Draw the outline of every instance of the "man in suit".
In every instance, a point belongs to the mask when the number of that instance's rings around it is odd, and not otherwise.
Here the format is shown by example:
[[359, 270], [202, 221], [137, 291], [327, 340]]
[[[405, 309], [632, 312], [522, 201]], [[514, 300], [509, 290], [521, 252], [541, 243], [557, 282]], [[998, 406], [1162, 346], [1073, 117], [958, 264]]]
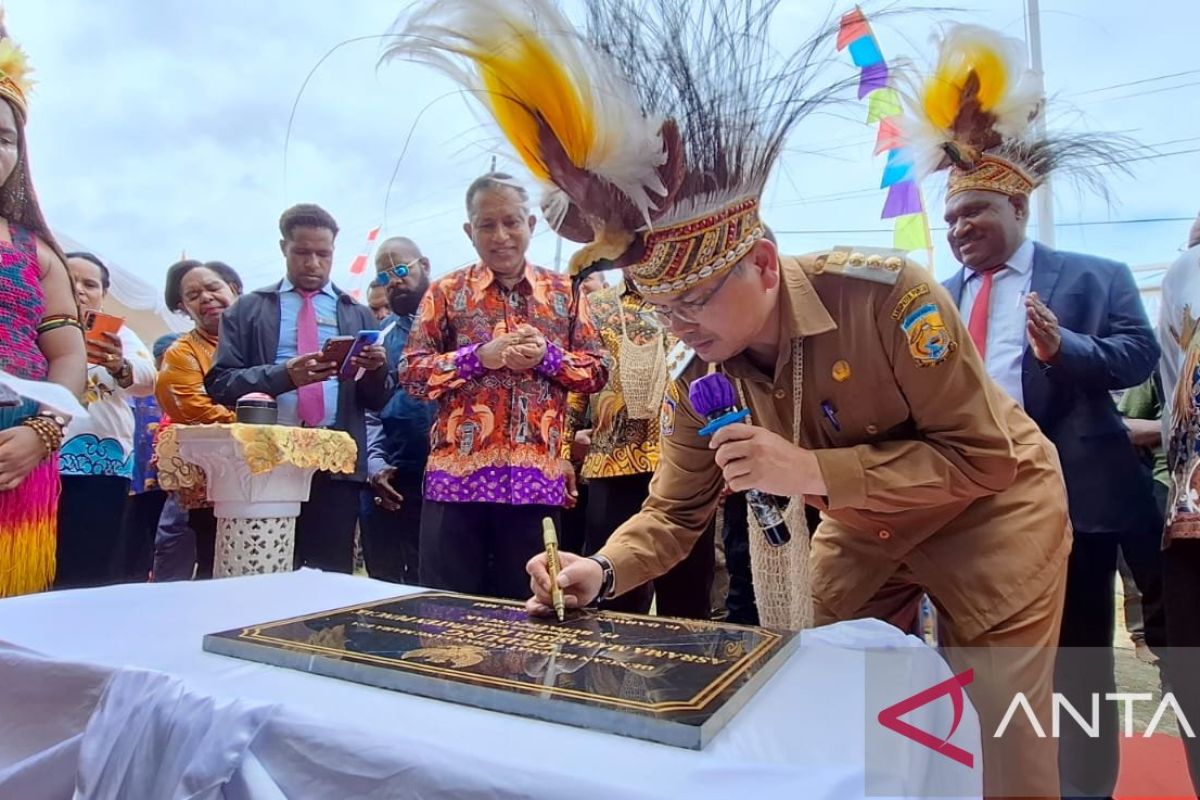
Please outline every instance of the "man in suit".
[[361, 490], [365, 482], [367, 449], [365, 411], [379, 411], [389, 398], [395, 383], [386, 370], [386, 353], [380, 345], [365, 348], [354, 363], [366, 373], [357, 381], [337, 380], [340, 364], [320, 358], [325, 342], [333, 336], [352, 336], [364, 330], [377, 329], [377, 321], [367, 307], [356, 302], [329, 281], [338, 226], [332, 216], [318, 205], [300, 204], [285, 211], [280, 219], [281, 249], [286, 261], [286, 277], [273, 285], [248, 293], [223, 316], [216, 359], [204, 382], [213, 400], [232, 408], [245, 393], [262, 392], [277, 398], [280, 424], [330, 428], [351, 434], [358, 446], [357, 470], [350, 476], [317, 473], [296, 526], [295, 565], [349, 573], [353, 566], [353, 540]]
[[[1118, 761], [1116, 704], [1106, 700], [1103, 693], [1115, 691], [1111, 645], [1114, 632], [1114, 586], [1119, 548], [1149, 596], [1147, 608], [1160, 606], [1161, 568], [1158, 552], [1162, 521], [1150, 481], [1109, 393], [1140, 384], [1152, 373], [1160, 352], [1129, 267], [1106, 259], [1054, 250], [1026, 238], [1030, 189], [1026, 182], [951, 182], [945, 211], [950, 247], [964, 267], [944, 283], [960, 310], [990, 376], [1022, 406], [1057, 447], [1066, 482], [1075, 537], [1069, 565], [1056, 685], [1086, 717], [1090, 712], [1093, 693], [1100, 692], [1101, 736], [1091, 740], [1074, 725], [1064, 724], [1059, 745], [1063, 795], [1109, 796], [1115, 783]], [[1149, 646], [1162, 646], [1163, 620], [1146, 620]]]

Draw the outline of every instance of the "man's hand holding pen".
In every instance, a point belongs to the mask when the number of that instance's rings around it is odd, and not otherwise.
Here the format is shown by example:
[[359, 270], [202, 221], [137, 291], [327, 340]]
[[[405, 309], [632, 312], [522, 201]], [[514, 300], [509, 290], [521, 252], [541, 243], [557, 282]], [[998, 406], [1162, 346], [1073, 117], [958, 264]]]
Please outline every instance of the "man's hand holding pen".
[[[585, 607], [598, 596], [603, 580], [603, 568], [594, 560], [567, 552], [559, 552], [560, 568], [557, 583], [563, 593], [564, 607], [568, 609]], [[530, 575], [530, 585], [533, 596], [526, 603], [527, 611], [536, 616], [553, 616], [555, 612], [551, 590], [552, 585], [547, 567], [547, 555], [541, 552], [527, 563], [527, 571]]]

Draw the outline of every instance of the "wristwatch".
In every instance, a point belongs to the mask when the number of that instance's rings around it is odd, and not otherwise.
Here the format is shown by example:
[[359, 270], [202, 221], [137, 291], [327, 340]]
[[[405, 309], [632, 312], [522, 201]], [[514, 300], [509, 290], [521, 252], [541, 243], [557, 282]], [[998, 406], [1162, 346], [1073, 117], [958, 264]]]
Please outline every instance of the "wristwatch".
[[132, 366], [128, 359], [122, 359], [118, 368], [110, 373], [113, 379], [119, 383], [124, 380], [128, 379], [132, 380]]
[[592, 602], [594, 603], [600, 600], [606, 600], [612, 598], [615, 585], [615, 573], [612, 563], [607, 557], [600, 555], [597, 555], [588, 557], [602, 567], [602, 582], [598, 593]]
[[51, 410], [43, 409], [36, 414], [37, 417], [44, 418], [52, 422], [61, 430], [65, 431], [68, 426], [69, 420], [63, 416]]

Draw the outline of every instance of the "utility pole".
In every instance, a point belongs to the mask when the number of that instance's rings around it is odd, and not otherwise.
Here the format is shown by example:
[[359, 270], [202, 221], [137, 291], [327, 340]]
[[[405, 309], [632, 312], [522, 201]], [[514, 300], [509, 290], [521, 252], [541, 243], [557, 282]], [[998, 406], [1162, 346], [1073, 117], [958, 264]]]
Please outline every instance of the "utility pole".
[[[1027, 36], [1031, 59], [1031, 68], [1037, 73], [1043, 97], [1045, 97], [1045, 86], [1041, 37], [1039, 0], [1026, 0]], [[1051, 181], [1045, 180], [1037, 191], [1038, 199], [1037, 203], [1038, 239], [1048, 247], [1055, 247], [1055, 233]], [[1047, 110], [1044, 106], [1035, 123], [1037, 135], [1044, 138], [1046, 130], [1046, 114]]]

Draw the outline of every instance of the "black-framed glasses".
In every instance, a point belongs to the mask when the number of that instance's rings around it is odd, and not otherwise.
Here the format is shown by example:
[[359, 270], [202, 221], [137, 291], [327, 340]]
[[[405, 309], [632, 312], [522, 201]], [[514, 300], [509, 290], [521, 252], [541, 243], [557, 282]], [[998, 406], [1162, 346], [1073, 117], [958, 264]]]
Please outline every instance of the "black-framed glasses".
[[377, 286], [387, 286], [392, 279], [400, 280], [406, 277], [409, 273], [412, 266], [418, 264], [421, 260], [419, 257], [405, 264], [399, 265], [378, 273], [372, 283]]
[[723, 276], [709, 293], [697, 300], [681, 303], [673, 308], [651, 304], [653, 314], [657, 321], [665, 327], [670, 327], [675, 320], [685, 324], [697, 324], [699, 320], [699, 315], [708, 304], [712, 302], [725, 286], [737, 268], [736, 266]]

